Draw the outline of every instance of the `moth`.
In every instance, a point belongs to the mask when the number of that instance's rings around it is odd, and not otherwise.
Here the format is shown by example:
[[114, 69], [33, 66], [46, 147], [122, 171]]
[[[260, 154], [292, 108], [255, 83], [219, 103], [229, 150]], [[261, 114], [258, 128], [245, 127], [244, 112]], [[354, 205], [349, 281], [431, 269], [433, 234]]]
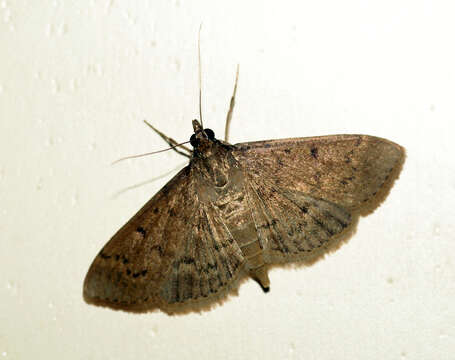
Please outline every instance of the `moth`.
[[[226, 140], [234, 106], [238, 75], [238, 70], [226, 123], [225, 141], [216, 138], [213, 130], [202, 127], [202, 112], [199, 120], [192, 120], [193, 131], [190, 140], [193, 150], [182, 146], [178, 152], [189, 157], [189, 164], [176, 175], [121, 228], [100, 251], [92, 263], [84, 281], [83, 296], [88, 303], [134, 312], [145, 312], [159, 309], [169, 314], [206, 310], [237, 292], [240, 282], [249, 278], [256, 280], [265, 292], [270, 286], [268, 272], [272, 266], [283, 264], [311, 264], [339, 246], [351, 235], [359, 217], [370, 213], [384, 200], [401, 169], [405, 158], [405, 148], [388, 140], [368, 135], [338, 135], [284, 139], [231, 144]], [[174, 146], [177, 142], [154, 129], [170, 144]]]

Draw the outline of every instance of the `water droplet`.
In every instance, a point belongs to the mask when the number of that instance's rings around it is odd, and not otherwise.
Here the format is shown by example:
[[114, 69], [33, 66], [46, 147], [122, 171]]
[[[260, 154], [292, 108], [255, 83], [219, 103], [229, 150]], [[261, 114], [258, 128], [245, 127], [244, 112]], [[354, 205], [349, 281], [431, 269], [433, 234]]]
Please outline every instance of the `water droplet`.
[[289, 348], [289, 354], [290, 354], [292, 355], [295, 351], [295, 344], [291, 342]]
[[406, 358], [407, 354], [406, 352], [402, 351], [401, 354], [400, 353], [402, 359]]
[[388, 276], [387, 281], [389, 284], [393, 284], [394, 282], [394, 278], [390, 277], [389, 278]]
[[154, 48], [155, 47], [157, 46], [157, 42], [155, 40], [151, 40], [153, 41], [150, 41], [150, 46]]
[[74, 207], [77, 203], [79, 199], [79, 195], [78, 194], [74, 194], [71, 198], [71, 206], [73, 206]]
[[52, 302], [48, 303], [48, 308], [52, 309], [54, 306]]
[[8, 355], [6, 351], [3, 351], [2, 354], [3, 357], [6, 357]]
[[40, 178], [39, 177], [38, 182], [36, 186], [36, 190], [38, 191], [42, 190], [43, 187], [42, 178]]
[[57, 30], [57, 34], [60, 36], [64, 35], [68, 32], [67, 31], [68, 28], [66, 23], [61, 23], [63, 24], [60, 24]]
[[51, 24], [47, 24], [46, 27], [45, 32], [46, 36], [50, 37], [52, 35], [54, 30], [53, 29], [53, 25]]
[[17, 284], [11, 281], [9, 281], [6, 283], [6, 287], [8, 291], [9, 291], [11, 295], [16, 296], [18, 292], [18, 288]]
[[74, 78], [70, 80], [70, 84], [69, 86], [71, 91], [73, 91], [77, 90], [78, 86], [78, 80]]
[[50, 137], [46, 140], [45, 145], [49, 147], [49, 146], [53, 146], [55, 143], [55, 141], [53, 137]]
[[4, 89], [2, 85], [0, 85], [0, 93], [1, 95], [4, 91]]
[[442, 269], [442, 268], [441, 264], [436, 264], [434, 267], [434, 271], [437, 275], [438, 277], [440, 273], [441, 273]]
[[436, 224], [433, 225], [433, 235], [435, 236], [439, 236], [440, 234], [440, 225], [436, 223]]
[[158, 330], [157, 326], [153, 326], [148, 332], [148, 335], [152, 337], [153, 337], [157, 336]]
[[181, 67], [181, 63], [179, 59], [177, 58], [176, 58], [173, 63], [174, 65], [174, 67], [177, 72], [180, 71]]
[[51, 82], [52, 88], [52, 92], [55, 93], [59, 93], [60, 91], [60, 85], [56, 79], [52, 79]]
[[10, 21], [11, 15], [10, 11], [8, 8], [6, 11], [5, 9], [4, 15], [4, 19], [5, 23], [8, 23]]
[[7, 8], [7, 2], [8, 1], [4, 0], [2, 1], [0, 6], [3, 8]]

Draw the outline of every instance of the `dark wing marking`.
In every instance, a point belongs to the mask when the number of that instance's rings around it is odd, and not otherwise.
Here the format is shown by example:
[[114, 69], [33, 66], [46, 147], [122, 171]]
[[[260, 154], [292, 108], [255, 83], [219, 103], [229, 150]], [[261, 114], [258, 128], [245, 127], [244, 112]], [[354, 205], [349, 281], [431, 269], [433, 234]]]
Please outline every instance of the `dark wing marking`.
[[[160, 190], [141, 210], [116, 233], [95, 258], [86, 276], [84, 283], [84, 297], [87, 302], [130, 311], [147, 311], [159, 308], [169, 313], [180, 311], [193, 310], [209, 306], [226, 295], [228, 290], [233, 289], [235, 280], [240, 277], [243, 262], [240, 251], [227, 232], [223, 230], [221, 222], [218, 218], [209, 216], [206, 211], [197, 200], [194, 178], [191, 173], [192, 169], [189, 165], [181, 171]], [[222, 270], [222, 278], [217, 278], [217, 270]], [[174, 308], [173, 302], [180, 306]]]

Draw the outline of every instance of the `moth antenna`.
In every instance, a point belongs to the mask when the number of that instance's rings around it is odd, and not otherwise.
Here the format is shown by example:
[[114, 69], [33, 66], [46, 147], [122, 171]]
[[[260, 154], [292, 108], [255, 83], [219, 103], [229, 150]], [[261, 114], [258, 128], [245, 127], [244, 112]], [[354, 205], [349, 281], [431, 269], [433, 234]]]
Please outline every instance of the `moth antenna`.
[[202, 108], [202, 79], [201, 60], [200, 40], [200, 36], [202, 27], [202, 23], [201, 22], [198, 34], [198, 64], [199, 84], [199, 108], [200, 120], [202, 128], [205, 128], [203, 127]]
[[236, 74], [234, 88], [230, 103], [229, 109], [227, 115], [225, 127], [225, 139], [223, 139], [227, 142], [228, 141], [230, 125], [232, 118], [233, 111], [235, 104], [235, 100], [237, 88], [238, 79], [239, 75], [239, 64], [237, 64]]
[[[156, 128], [146, 120], [144, 120], [144, 123], [148, 126], [160, 136], [167, 143], [171, 146], [177, 146], [178, 142], [173, 139], [167, 136]], [[192, 150], [182, 145], [179, 147], [188, 152], [188, 154], [178, 150], [176, 148], [172, 149], [181, 155], [190, 158], [192, 154]]]
[[111, 165], [113, 165], [121, 161], [134, 158], [137, 158], [150, 155], [159, 153], [174, 149], [175, 148], [182, 145], [189, 143], [191, 141], [185, 141], [187, 142], [180, 143], [173, 146], [169, 148], [157, 151], [151, 152], [135, 155], [124, 157], [117, 160], [111, 163]]

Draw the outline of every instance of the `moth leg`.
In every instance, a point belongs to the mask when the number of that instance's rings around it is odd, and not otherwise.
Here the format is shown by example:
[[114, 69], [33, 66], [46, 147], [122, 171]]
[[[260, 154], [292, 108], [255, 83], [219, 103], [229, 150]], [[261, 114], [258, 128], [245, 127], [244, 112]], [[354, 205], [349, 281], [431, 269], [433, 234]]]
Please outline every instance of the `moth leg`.
[[229, 110], [227, 114], [225, 129], [225, 136], [224, 140], [227, 142], [228, 140], [230, 123], [232, 118], [233, 111], [235, 104], [235, 99], [237, 87], [239, 72], [239, 65], [237, 65], [236, 75], [234, 88], [232, 97], [231, 97]]
[[150, 127], [153, 130], [167, 143], [171, 146], [173, 146], [177, 145], [181, 148], [188, 152], [189, 154], [183, 152], [178, 150], [175, 148], [171, 149], [182, 155], [188, 158], [191, 158], [192, 152], [192, 150], [187, 147], [183, 145], [178, 145], [178, 143], [173, 139], [167, 136], [163, 133], [156, 129], [155, 127], [145, 120], [144, 119], [144, 123]]

